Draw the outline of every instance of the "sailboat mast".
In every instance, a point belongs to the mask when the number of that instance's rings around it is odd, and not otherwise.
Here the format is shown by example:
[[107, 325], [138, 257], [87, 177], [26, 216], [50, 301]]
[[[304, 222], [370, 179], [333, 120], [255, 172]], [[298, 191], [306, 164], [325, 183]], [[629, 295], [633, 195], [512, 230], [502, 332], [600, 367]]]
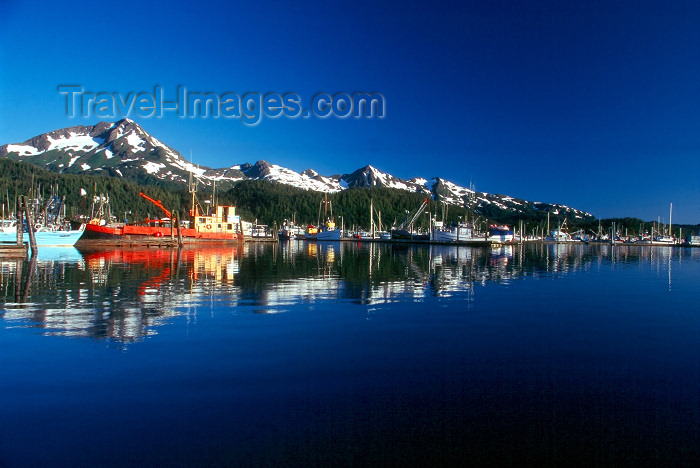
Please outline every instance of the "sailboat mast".
[[669, 222], [669, 235], [672, 236], [672, 203], [670, 203], [670, 207]]

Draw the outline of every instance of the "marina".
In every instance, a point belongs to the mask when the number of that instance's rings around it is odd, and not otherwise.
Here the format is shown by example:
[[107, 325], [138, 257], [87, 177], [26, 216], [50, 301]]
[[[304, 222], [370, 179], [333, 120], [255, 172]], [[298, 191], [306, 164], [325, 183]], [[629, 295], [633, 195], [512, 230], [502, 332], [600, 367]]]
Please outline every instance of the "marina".
[[[613, 222], [608, 229], [603, 231], [600, 220], [597, 232], [580, 228], [570, 234], [567, 218], [552, 220], [549, 210], [546, 216], [546, 232], [543, 222], [534, 227], [520, 220], [516, 227], [497, 222], [471, 212], [456, 222], [446, 222], [448, 207], [442, 203], [442, 220], [438, 220], [438, 210], [429, 212], [431, 198], [425, 198], [412, 211], [406, 210], [403, 221], [394, 220], [392, 224], [382, 224], [382, 212], [375, 209], [374, 200], [369, 198], [367, 224], [346, 229], [343, 215], [339, 226], [334, 216], [332, 202], [326, 193], [319, 202], [316, 223], [297, 225], [294, 218], [270, 225], [245, 220], [237, 214], [235, 205], [221, 205], [216, 203], [215, 187], [210, 199], [201, 204], [196, 195], [197, 182], [190, 172], [188, 187], [190, 196], [189, 209], [184, 213], [168, 209], [163, 202], [140, 191], [138, 195], [160, 211], [164, 217], [151, 219], [150, 214], [140, 222], [127, 222], [125, 210], [121, 223], [112, 212], [109, 195], [94, 193], [89, 216], [84, 214], [69, 219], [66, 215], [65, 197], [56, 196], [59, 187], [51, 187], [51, 196], [43, 198], [39, 189], [30, 189], [30, 195], [16, 199], [13, 213], [8, 194], [7, 203], [2, 205], [3, 217], [0, 221], [0, 242], [22, 244], [25, 233], [31, 248], [0, 248], [0, 257], [17, 257], [24, 251], [33, 253], [41, 247], [80, 245], [85, 248], [98, 248], [143, 246], [156, 249], [181, 248], [187, 244], [252, 243], [303, 240], [309, 242], [357, 242], [428, 245], [497, 246], [530, 243], [677, 246], [700, 246], [699, 236], [693, 230], [683, 238], [681, 228], [674, 238], [672, 223], [673, 203], [669, 206], [669, 224], [653, 223], [650, 232], [644, 230], [641, 222], [637, 235], [629, 235]], [[17, 226], [23, 226], [19, 234]]]

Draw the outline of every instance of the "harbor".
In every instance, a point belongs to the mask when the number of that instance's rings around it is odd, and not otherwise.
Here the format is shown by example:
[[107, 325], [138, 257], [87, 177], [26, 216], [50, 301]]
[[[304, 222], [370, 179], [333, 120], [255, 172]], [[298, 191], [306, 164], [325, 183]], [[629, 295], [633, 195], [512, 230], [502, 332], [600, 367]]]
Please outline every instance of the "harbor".
[[315, 222], [297, 223], [295, 217], [281, 221], [270, 219], [261, 211], [263, 218], [250, 221], [241, 216], [235, 203], [220, 203], [215, 189], [201, 200], [197, 193], [197, 179], [190, 173], [187, 204], [176, 209], [167, 207], [167, 203], [140, 190], [136, 199], [147, 202], [147, 208], [157, 208], [157, 214], [125, 208], [120, 220], [113, 211], [112, 204], [133, 208], [127, 199], [111, 199], [109, 194], [98, 192], [96, 186], [88, 209], [86, 191], [81, 189], [84, 198], [82, 210], [72, 206], [68, 215], [66, 196], [61, 194], [57, 185], [42, 188], [32, 180], [28, 196], [17, 195], [13, 204], [8, 193], [2, 207], [3, 216], [0, 222], [0, 241], [6, 244], [15, 243], [18, 247], [0, 249], [0, 257], [13, 257], [32, 254], [44, 246], [78, 246], [91, 249], [140, 246], [156, 249], [171, 249], [191, 245], [281, 242], [296, 240], [307, 242], [346, 242], [430, 245], [453, 245], [482, 247], [539, 243], [571, 244], [599, 244], [645, 246], [700, 246], [700, 226], [684, 230], [673, 226], [673, 204], [669, 204], [669, 223], [639, 221], [638, 227], [609, 220], [604, 227], [601, 219], [596, 230], [589, 219], [587, 226], [569, 216], [561, 216], [558, 211], [541, 213], [536, 222], [519, 220], [510, 225], [497, 218], [490, 218], [471, 210], [452, 208], [445, 202], [426, 197], [403, 211], [394, 209], [392, 222], [382, 221], [382, 213], [371, 195], [353, 216], [348, 215], [354, 208], [347, 202], [334, 210], [333, 201], [326, 192], [319, 198]]

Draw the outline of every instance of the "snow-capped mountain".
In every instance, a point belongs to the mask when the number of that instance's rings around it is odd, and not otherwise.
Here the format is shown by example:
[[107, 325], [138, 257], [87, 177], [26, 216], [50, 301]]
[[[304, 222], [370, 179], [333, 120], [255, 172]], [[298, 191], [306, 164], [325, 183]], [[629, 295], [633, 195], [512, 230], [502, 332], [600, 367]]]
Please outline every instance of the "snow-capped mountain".
[[211, 186], [215, 183], [222, 190], [241, 180], [267, 180], [319, 192], [334, 192], [357, 187], [386, 187], [421, 193], [448, 204], [466, 207], [485, 214], [497, 212], [522, 213], [537, 211], [566, 214], [576, 218], [593, 218], [591, 214], [562, 205], [526, 201], [508, 196], [476, 192], [438, 177], [427, 179], [423, 178], [401, 179], [368, 165], [348, 174], [324, 176], [310, 168], [300, 173], [262, 160], [253, 164], [245, 163], [217, 169], [195, 165], [184, 159], [180, 153], [156, 139], [131, 120], [124, 119], [114, 123], [101, 122], [93, 126], [76, 126], [41, 134], [22, 143], [0, 145], [0, 157], [33, 163], [59, 173], [105, 174], [128, 179], [141, 183], [154, 179], [170, 185], [186, 187], [191, 173], [201, 185]]
[[[57, 130], [39, 135], [20, 144], [9, 144], [0, 147], [0, 156], [36, 164], [56, 172], [93, 174], [106, 172], [110, 175], [128, 178], [135, 178], [139, 175], [154, 175], [160, 179], [180, 183], [187, 183], [190, 172], [200, 176], [206, 171], [188, 162], [177, 152], [147, 133], [136, 123], [128, 119], [114, 123], [101, 122], [93, 126], [78, 126]], [[235, 173], [227, 176], [242, 179], [243, 175]]]

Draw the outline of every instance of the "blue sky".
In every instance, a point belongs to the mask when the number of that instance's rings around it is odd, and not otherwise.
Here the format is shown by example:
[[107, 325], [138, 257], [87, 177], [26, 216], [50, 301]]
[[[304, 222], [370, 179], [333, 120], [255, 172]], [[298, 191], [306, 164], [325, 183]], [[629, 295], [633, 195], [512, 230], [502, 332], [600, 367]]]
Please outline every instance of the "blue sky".
[[0, 26], [0, 144], [23, 141], [39, 133], [73, 125], [97, 123], [97, 116], [68, 118], [58, 85], [77, 84], [87, 91], [116, 93], [149, 92], [158, 84], [169, 99], [181, 85], [192, 91], [217, 93], [296, 92], [305, 102], [318, 92], [379, 92], [385, 97], [386, 113], [383, 119], [295, 118], [264, 119], [254, 127], [232, 119], [129, 116], [152, 134], [198, 164], [219, 167], [262, 159], [300, 171], [311, 167], [326, 175], [350, 172], [368, 163], [402, 178], [440, 176], [466, 187], [472, 181], [478, 190], [541, 201], [563, 203], [603, 217], [626, 216], [667, 220], [669, 203], [674, 202], [673, 222], [700, 224], [700, 2], [534, 2], [480, 1], [405, 3], [375, 1], [346, 3], [281, 0], [265, 2], [119, 2], [113, 5], [91, 2], [4, 2]]

